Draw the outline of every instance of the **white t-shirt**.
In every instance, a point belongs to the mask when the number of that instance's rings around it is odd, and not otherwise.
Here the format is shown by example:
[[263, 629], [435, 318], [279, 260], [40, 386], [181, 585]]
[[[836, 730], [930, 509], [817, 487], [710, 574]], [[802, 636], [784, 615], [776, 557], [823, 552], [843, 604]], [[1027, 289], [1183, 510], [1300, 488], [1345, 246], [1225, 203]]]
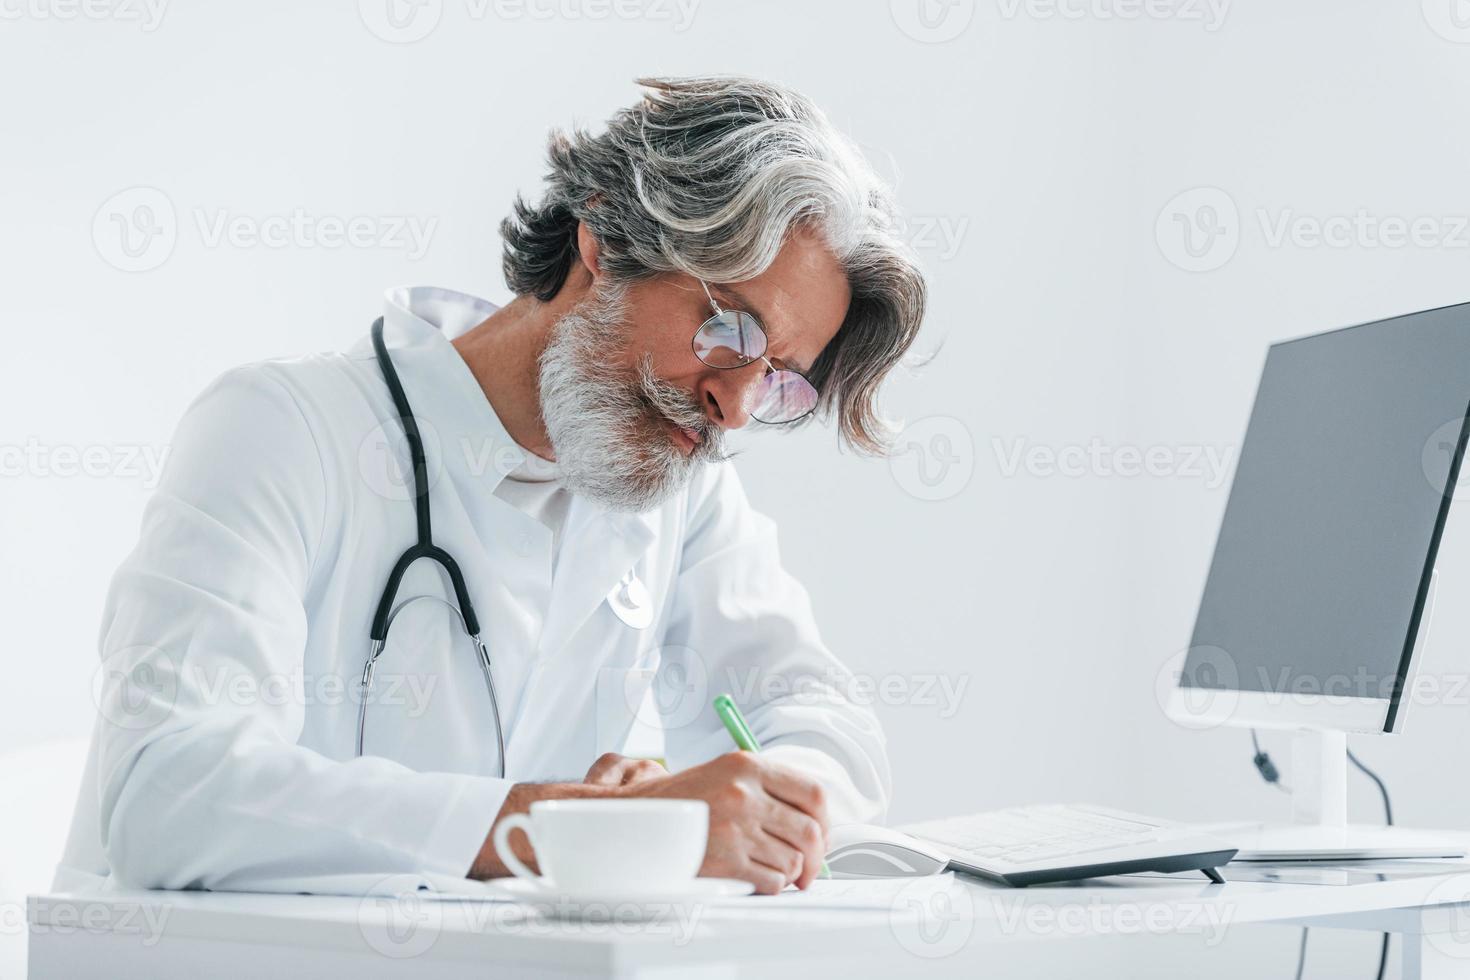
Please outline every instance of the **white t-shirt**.
[[522, 461], [496, 486], [495, 495], [549, 528], [553, 536], [552, 552], [554, 569], [564, 526], [572, 497], [562, 484], [559, 466], [527, 451]]

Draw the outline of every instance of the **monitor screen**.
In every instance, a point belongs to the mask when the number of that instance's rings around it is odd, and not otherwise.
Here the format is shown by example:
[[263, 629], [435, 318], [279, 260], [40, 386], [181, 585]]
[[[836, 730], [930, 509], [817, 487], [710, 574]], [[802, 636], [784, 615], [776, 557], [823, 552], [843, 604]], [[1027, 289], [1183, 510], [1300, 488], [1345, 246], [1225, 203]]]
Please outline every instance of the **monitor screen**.
[[1391, 718], [1418, 622], [1464, 441], [1464, 419], [1470, 408], [1470, 303], [1323, 333], [1273, 345], [1266, 360], [1180, 680], [1181, 686], [1271, 693], [1389, 700]]

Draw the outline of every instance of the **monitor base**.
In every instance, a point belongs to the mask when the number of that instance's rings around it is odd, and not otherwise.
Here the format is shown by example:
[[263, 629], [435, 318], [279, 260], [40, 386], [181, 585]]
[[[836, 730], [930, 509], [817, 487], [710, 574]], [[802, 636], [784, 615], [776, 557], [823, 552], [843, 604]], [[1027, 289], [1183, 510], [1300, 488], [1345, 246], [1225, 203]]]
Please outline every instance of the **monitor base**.
[[1210, 826], [1209, 832], [1237, 845], [1239, 850], [1233, 861], [1259, 862], [1332, 861], [1386, 859], [1465, 858], [1467, 851], [1464, 836], [1449, 832], [1369, 825], [1302, 825], [1230, 824]]

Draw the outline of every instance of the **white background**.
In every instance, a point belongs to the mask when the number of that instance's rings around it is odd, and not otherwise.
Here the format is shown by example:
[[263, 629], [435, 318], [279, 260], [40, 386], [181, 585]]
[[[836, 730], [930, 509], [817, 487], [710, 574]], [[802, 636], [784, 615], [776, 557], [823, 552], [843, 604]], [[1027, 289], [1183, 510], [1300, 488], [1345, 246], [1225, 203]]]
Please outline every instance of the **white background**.
[[[934, 361], [889, 385], [887, 408], [913, 425], [895, 462], [839, 454], [825, 431], [751, 439], [741, 467], [755, 504], [779, 520], [787, 563], [809, 586], [829, 643], [860, 674], [891, 684], [880, 704], [895, 771], [894, 822], [1041, 800], [1088, 800], [1187, 819], [1285, 818], [1288, 800], [1257, 779], [1244, 730], [1187, 732], [1163, 717], [1155, 688], [1162, 663], [1185, 645], [1228, 485], [1193, 457], [1237, 451], [1266, 344], [1280, 338], [1468, 299], [1470, 39], [1444, 4], [1323, 0], [1143, 4], [1116, 0], [927, 0], [927, 28], [915, 0], [812, 4], [718, 0], [428, 2], [408, 24], [429, 33], [412, 43], [384, 26], [384, 2], [129, 5], [103, 0], [85, 11], [61, 0], [1, 0], [0, 361], [0, 625], [0, 743], [34, 757], [88, 733], [98, 618], [111, 572], [132, 545], [150, 485], [146, 457], [164, 450], [182, 409], [216, 374], [243, 361], [352, 345], [395, 283], [444, 284], [504, 302], [496, 228], [516, 190], [536, 194], [550, 127], [596, 123], [635, 98], [634, 76], [734, 71], [786, 81], [814, 97], [896, 184], [933, 288], [922, 347]], [[1440, 602], [1425, 666], [1451, 696], [1412, 711], [1407, 734], [1353, 743], [1390, 782], [1400, 823], [1470, 828], [1465, 677], [1470, 563], [1463, 521], [1452, 521], [1441, 556]], [[1031, 955], [1034, 970], [1171, 976], [1291, 975], [1296, 932], [1237, 928], [1205, 956], [1194, 939], [1045, 945]], [[70, 812], [71, 786], [16, 794], [0, 851], [4, 941], [16, 947], [15, 897], [53, 857]], [[278, 246], [210, 238], [221, 217], [255, 227], [300, 211], [310, 223], [367, 217], [371, 241], [333, 247], [302, 237]], [[1165, 473], [1127, 476], [1099, 464], [1070, 475], [1010, 461], [1015, 449], [1073, 453], [1096, 446], [1106, 455], [1164, 446]], [[1372, 976], [1376, 939], [1326, 933], [1314, 941], [1308, 976]], [[129, 272], [116, 220], [141, 217], [138, 186], [161, 191], [176, 241], [155, 240]], [[1340, 245], [1276, 239], [1275, 232], [1365, 214]], [[1399, 245], [1379, 223], [1419, 219], [1433, 240]], [[1377, 821], [1377, 795], [1354, 773], [1351, 815]], [[432, 231], [424, 254], [391, 233], [393, 215]], [[955, 712], [919, 696], [933, 679], [964, 688]], [[1215, 244], [1194, 258], [1184, 249], [1184, 220], [1203, 244], [1215, 204]], [[1286, 741], [1267, 740], [1284, 765]]]

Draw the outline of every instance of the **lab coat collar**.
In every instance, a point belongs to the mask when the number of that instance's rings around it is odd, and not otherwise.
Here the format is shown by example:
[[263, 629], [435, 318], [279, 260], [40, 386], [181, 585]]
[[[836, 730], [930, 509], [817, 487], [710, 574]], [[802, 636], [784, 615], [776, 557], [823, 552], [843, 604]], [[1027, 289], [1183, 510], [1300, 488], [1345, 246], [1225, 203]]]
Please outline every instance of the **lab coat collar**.
[[563, 537], [546, 629], [541, 644], [542, 653], [549, 656], [566, 646], [587, 619], [620, 583], [624, 576], [646, 552], [658, 534], [657, 510], [636, 514], [613, 512], [590, 500], [574, 496]]
[[[524, 460], [528, 452], [512, 439], [471, 371], [449, 341], [482, 322], [500, 307], [489, 301], [457, 290], [432, 286], [398, 286], [385, 291], [383, 312], [385, 342], [403, 381], [409, 401], [423, 428], [425, 420], [432, 431], [425, 434], [426, 453], [433, 458], [435, 445], [442, 465], [451, 468], [465, 484], [479, 487], [485, 494], [493, 494], [503, 478]], [[373, 356], [370, 338], [364, 341], [366, 356]]]
[[[385, 340], [401, 373], [415, 416], [444, 421], [438, 434], [443, 463], [491, 495], [502, 479], [528, 454], [509, 436], [475, 377], [448, 341], [483, 321], [499, 307], [489, 301], [443, 287], [412, 286], [389, 289], [384, 297]], [[562, 649], [655, 540], [660, 523], [660, 508], [638, 514], [613, 511], [598, 502], [574, 494], [564, 528], [562, 548], [540, 651], [546, 657]], [[413, 370], [419, 363], [433, 364], [436, 375], [430, 378]], [[469, 418], [471, 424], [457, 427], [450, 421]], [[466, 414], [466, 400], [477, 408]], [[366, 356], [372, 356], [369, 339]], [[448, 364], [448, 378], [441, 374]]]

